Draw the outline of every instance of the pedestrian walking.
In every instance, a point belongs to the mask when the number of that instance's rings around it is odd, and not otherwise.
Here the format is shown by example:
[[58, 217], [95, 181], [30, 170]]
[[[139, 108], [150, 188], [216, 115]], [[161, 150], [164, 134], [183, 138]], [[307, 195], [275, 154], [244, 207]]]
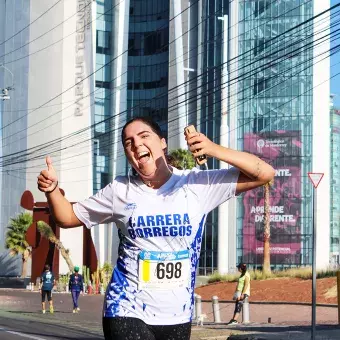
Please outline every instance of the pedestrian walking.
[[243, 263], [240, 263], [237, 267], [239, 272], [241, 273], [240, 277], [239, 277], [233, 299], [236, 300], [235, 303], [234, 315], [227, 325], [231, 325], [236, 324], [238, 323], [238, 319], [243, 307], [244, 300], [250, 296], [250, 282], [251, 280], [249, 272], [247, 270], [247, 265]]
[[118, 250], [118, 259], [106, 292], [103, 316], [103, 328], [105, 339], [116, 340], [190, 340], [196, 272], [207, 214], [221, 204], [234, 196], [267, 183], [274, 177], [274, 171], [272, 167], [254, 155], [229, 149], [214, 143], [203, 134], [195, 131], [185, 136], [190, 151], [197, 157], [205, 155], [231, 165], [231, 169], [203, 170], [179, 170], [167, 164], [166, 153], [167, 143], [158, 124], [148, 118], [138, 117], [127, 122], [123, 128], [121, 138], [126, 157], [131, 167], [125, 176], [118, 176], [108, 185], [90, 198], [72, 205], [61, 193], [58, 186], [58, 177], [50, 157], [46, 158], [47, 169], [42, 170], [38, 178], [38, 188], [45, 193], [54, 219], [60, 227], [68, 228], [81, 225], [89, 228], [98, 224], [114, 222], [117, 226], [120, 242]]
[[78, 301], [80, 293], [84, 291], [84, 289], [83, 278], [81, 274], [79, 274], [79, 268], [80, 267], [76, 266], [74, 267], [74, 271], [75, 272], [70, 275], [69, 284], [69, 291], [71, 292], [73, 303], [73, 313], [78, 313], [80, 310], [78, 303]]
[[54, 312], [53, 302], [52, 297], [52, 292], [53, 288], [55, 285], [55, 278], [53, 274], [50, 269], [50, 267], [47, 263], [44, 268], [45, 269], [41, 276], [40, 281], [39, 291], [41, 292], [42, 306], [42, 313], [44, 314], [46, 313], [45, 304], [46, 296], [49, 303], [49, 310], [52, 315]]

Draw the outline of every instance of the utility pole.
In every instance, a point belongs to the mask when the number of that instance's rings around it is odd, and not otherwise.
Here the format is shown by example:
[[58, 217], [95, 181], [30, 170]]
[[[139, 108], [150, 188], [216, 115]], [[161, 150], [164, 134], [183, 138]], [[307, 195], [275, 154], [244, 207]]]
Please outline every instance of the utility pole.
[[317, 188], [320, 182], [324, 175], [324, 173], [308, 172], [308, 176], [313, 185], [314, 189], [313, 194], [313, 239], [312, 274], [312, 318], [311, 340], [315, 340], [316, 336], [316, 254], [316, 244], [317, 222]]

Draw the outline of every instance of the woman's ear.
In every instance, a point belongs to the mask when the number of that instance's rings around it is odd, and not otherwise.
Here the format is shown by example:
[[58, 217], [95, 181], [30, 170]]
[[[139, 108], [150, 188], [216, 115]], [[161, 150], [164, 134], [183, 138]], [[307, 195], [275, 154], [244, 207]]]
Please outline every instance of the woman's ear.
[[163, 150], [167, 148], [167, 144], [165, 138], [162, 138], [161, 141], [162, 148]]

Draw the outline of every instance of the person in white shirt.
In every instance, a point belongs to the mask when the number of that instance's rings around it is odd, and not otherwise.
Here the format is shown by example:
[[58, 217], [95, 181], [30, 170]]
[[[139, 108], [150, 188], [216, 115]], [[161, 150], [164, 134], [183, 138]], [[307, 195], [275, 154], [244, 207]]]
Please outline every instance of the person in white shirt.
[[110, 184], [91, 197], [72, 206], [59, 191], [58, 178], [50, 157], [46, 157], [47, 169], [43, 170], [38, 177], [38, 188], [45, 193], [54, 219], [60, 227], [69, 228], [83, 225], [89, 228], [97, 224], [115, 222], [120, 240], [117, 262], [105, 296], [103, 326], [105, 339], [117, 340], [128, 339], [161, 340], [190, 340], [196, 267], [198, 263], [205, 221], [208, 213], [222, 203], [240, 193], [260, 186], [270, 181], [274, 176], [274, 169], [256, 156], [223, 147], [212, 142], [203, 134], [195, 132], [186, 136], [189, 149], [197, 157], [203, 155], [216, 158], [231, 165], [231, 169], [224, 169], [201, 171], [197, 169], [189, 170], [179, 170], [167, 164], [165, 152], [167, 145], [158, 124], [146, 117], [137, 117], [126, 123], [122, 131], [122, 141], [127, 159], [134, 171], [125, 176], [116, 177]]

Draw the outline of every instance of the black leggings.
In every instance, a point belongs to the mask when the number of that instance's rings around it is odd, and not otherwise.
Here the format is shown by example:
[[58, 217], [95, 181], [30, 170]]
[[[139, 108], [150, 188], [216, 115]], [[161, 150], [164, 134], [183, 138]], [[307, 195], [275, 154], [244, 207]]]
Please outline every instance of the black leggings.
[[182, 324], [170, 325], [149, 325], [137, 318], [123, 317], [117, 317], [109, 318], [103, 317], [103, 329], [105, 340], [134, 340], [138, 339], [145, 340], [189, 340], [191, 333], [191, 324], [190, 322]]

